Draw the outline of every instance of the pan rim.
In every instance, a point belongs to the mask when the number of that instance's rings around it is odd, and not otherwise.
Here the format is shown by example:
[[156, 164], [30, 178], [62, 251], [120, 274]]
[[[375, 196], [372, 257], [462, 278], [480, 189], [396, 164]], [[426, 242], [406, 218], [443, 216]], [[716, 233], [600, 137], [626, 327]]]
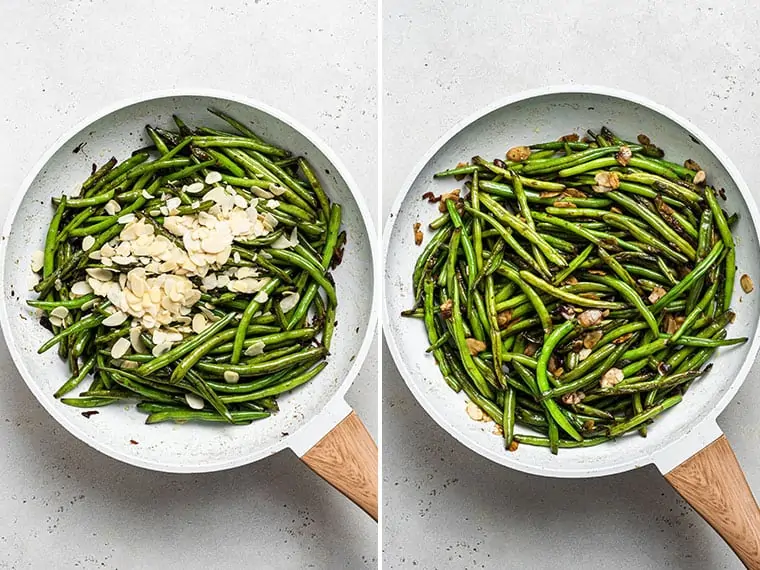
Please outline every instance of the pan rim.
[[291, 445], [304, 430], [318, 427], [320, 417], [344, 402], [346, 393], [358, 374], [367, 356], [377, 328], [380, 285], [379, 255], [376, 242], [377, 234], [365, 199], [353, 177], [335, 152], [309, 128], [283, 111], [255, 99], [224, 90], [201, 88], [176, 88], [147, 91], [118, 100], [85, 117], [57, 138], [40, 157], [22, 181], [6, 215], [0, 238], [0, 290], [5, 290], [5, 275], [8, 238], [19, 209], [34, 181], [53, 156], [78, 133], [93, 123], [127, 107], [155, 100], [187, 97], [214, 98], [241, 104], [265, 113], [301, 134], [323, 154], [344, 181], [357, 205], [368, 239], [373, 274], [371, 302], [367, 327], [359, 349], [349, 371], [330, 399], [320, 411], [304, 421], [298, 429], [274, 443], [235, 458], [201, 464], [195, 463], [187, 465], [165, 464], [124, 453], [88, 435], [75, 424], [69, 421], [63, 414], [30, 378], [30, 374], [11, 334], [11, 326], [6, 303], [0, 302], [0, 326], [14, 365], [37, 400], [55, 420], [76, 438], [104, 454], [125, 463], [149, 470], [171, 473], [199, 473], [220, 471], [250, 464], [270, 456]]
[[[415, 381], [415, 377], [405, 362], [390, 323], [399, 316], [390, 314], [386, 295], [383, 305], [383, 333], [395, 364], [405, 383], [417, 401], [434, 421], [460, 443], [481, 456], [507, 467], [529, 474], [560, 478], [580, 478], [605, 476], [624, 472], [656, 462], [660, 457], [668, 457], [665, 463], [674, 467], [698, 450], [694, 445], [703, 445], [704, 434], [720, 431], [715, 420], [732, 399], [745, 380], [760, 348], [760, 321], [756, 324], [747, 356], [738, 373], [709, 412], [680, 435], [658, 448], [648, 451], [644, 461], [640, 459], [625, 459], [612, 465], [605, 463], [575, 468], [540, 467], [512, 459], [508, 453], [497, 454], [466, 435], [440, 414], [428, 398], [426, 392]], [[552, 95], [595, 95], [624, 100], [644, 107], [669, 119], [696, 138], [718, 159], [738, 188], [749, 211], [756, 234], [760, 225], [760, 212], [746, 182], [733, 162], [711, 138], [689, 121], [670, 109], [645, 97], [624, 90], [596, 85], [558, 84], [526, 90], [498, 99], [460, 120], [443, 135], [425, 152], [406, 178], [386, 220], [383, 236], [383, 260], [387, 259], [398, 214], [411, 189], [425, 167], [444, 146], [461, 131], [485, 116], [500, 109], [532, 99]], [[387, 269], [384, 264], [384, 286], [386, 283]]]

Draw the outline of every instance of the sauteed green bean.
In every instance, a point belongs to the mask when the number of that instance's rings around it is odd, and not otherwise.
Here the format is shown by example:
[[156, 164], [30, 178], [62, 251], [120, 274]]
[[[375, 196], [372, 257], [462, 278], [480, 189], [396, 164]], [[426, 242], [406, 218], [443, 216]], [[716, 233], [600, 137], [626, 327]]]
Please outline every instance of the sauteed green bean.
[[[511, 148], [505, 160], [474, 157], [470, 162], [435, 174], [435, 178], [464, 180], [460, 189], [424, 197], [439, 204], [442, 215], [429, 224], [434, 233], [420, 254], [412, 277], [415, 305], [403, 315], [424, 319], [431, 352], [448, 386], [468, 396], [467, 412], [473, 419], [496, 422], [507, 449], [514, 451], [520, 443], [547, 447], [555, 454], [561, 449], [600, 445], [633, 430], [646, 437], [648, 424], [667, 409], [681, 402], [690, 385], [710, 371], [709, 359], [718, 348], [745, 343], [746, 338], [727, 338], [726, 328], [735, 318], [731, 308], [735, 274], [735, 246], [730, 226], [737, 220], [723, 211], [719, 196], [726, 196], [711, 186], [704, 171], [691, 159], [682, 166], [662, 159], [664, 153], [641, 134], [636, 142], [624, 141], [605, 128], [581, 140], [574, 134], [557, 141]], [[742, 275], [741, 286], [747, 294], [753, 288], [750, 276]], [[522, 426], [534, 433], [515, 433]]]
[[84, 180], [77, 195], [53, 198], [55, 210], [42, 251], [36, 252], [31, 265], [40, 278], [35, 288], [40, 298], [28, 301], [54, 335], [39, 349], [40, 354], [55, 346], [70, 368], [70, 377], [54, 394], [62, 403], [79, 408], [93, 408], [131, 400], [139, 401], [137, 409], [149, 414], [145, 423], [197, 421], [248, 424], [277, 411], [276, 396], [311, 381], [326, 365], [336, 318], [337, 296], [332, 271], [341, 262], [346, 235], [341, 229], [341, 206], [329, 200], [316, 171], [308, 161], [262, 139], [242, 123], [219, 111], [209, 110], [229, 125], [229, 132], [204, 127], [192, 129], [176, 116], [176, 131], [147, 126], [147, 134], [153, 144], [120, 163], [113, 157]]

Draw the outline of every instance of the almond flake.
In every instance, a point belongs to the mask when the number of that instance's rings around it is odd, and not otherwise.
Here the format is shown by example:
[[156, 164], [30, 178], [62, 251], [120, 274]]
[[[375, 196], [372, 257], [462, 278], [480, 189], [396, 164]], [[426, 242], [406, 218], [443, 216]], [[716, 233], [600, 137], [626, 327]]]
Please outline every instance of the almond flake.
[[261, 188], [254, 186], [250, 189], [255, 196], [266, 199], [272, 198], [274, 195], [270, 192], [262, 188]]
[[113, 273], [109, 270], [101, 268], [87, 268], [86, 271], [88, 275], [96, 280], [103, 282], [109, 281], [112, 279]]
[[192, 329], [196, 334], [200, 334], [208, 325], [207, 321], [204, 315], [200, 313], [196, 313], [192, 320]]
[[602, 171], [597, 173], [595, 176], [596, 185], [592, 185], [592, 190], [597, 193], [605, 193], [617, 189], [619, 186], [619, 175], [615, 172]]
[[205, 187], [203, 183], [199, 182], [195, 182], [195, 183], [188, 185], [183, 188], [186, 193], [191, 194], [195, 194], [201, 192], [204, 188]]
[[288, 190], [276, 184], [271, 184], [268, 188], [269, 191], [276, 196], [279, 196], [283, 194]]
[[31, 260], [31, 265], [32, 271], [36, 273], [43, 269], [44, 263], [44, 252], [40, 250], [37, 250], [32, 253]]
[[205, 178], [205, 183], [209, 185], [217, 183], [222, 181], [222, 173], [215, 171], [209, 171]]
[[237, 384], [240, 377], [238, 373], [234, 371], [230, 370], [225, 370], [223, 376], [225, 381], [229, 384]]
[[699, 185], [704, 184], [704, 183], [706, 179], [706, 173], [702, 170], [698, 170], [700, 171], [697, 171], [693, 178], [693, 183], [697, 185]]
[[145, 345], [141, 336], [142, 330], [140, 327], [133, 327], [130, 331], [130, 343], [135, 352], [140, 354], [144, 354], [148, 353], [148, 349]]
[[474, 338], [466, 338], [466, 343], [469, 351], [472, 356], [474, 356], [485, 350], [488, 346], [483, 342]]
[[566, 394], [561, 397], [562, 402], [568, 405], [572, 405], [581, 403], [584, 398], [585, 400], [585, 394], [582, 392], [571, 392], [573, 393]]
[[50, 312], [50, 315], [56, 317], [60, 319], [64, 319], [68, 316], [69, 312], [69, 311], [66, 307], [62, 306], [59, 306], [55, 308]]
[[152, 352], [153, 356], [157, 357], [167, 352], [172, 348], [172, 343], [166, 342], [154, 346], [151, 352]]
[[602, 377], [600, 381], [600, 386], [603, 388], [610, 388], [621, 382], [624, 378], [624, 374], [622, 370], [614, 367], [606, 371]]
[[592, 349], [583, 347], [578, 353], [579, 360], [582, 361], [589, 357], [592, 353]]
[[93, 291], [89, 284], [85, 281], [78, 281], [73, 284], [70, 290], [71, 294], [76, 297], [79, 297], [87, 295], [93, 292]]
[[597, 309], [590, 309], [582, 312], [578, 317], [578, 321], [580, 325], [584, 327], [588, 327], [596, 325], [600, 323], [602, 319], [602, 312]]
[[754, 289], [754, 285], [752, 280], [749, 275], [743, 274], [740, 279], [740, 283], [742, 290], [746, 293], [751, 293]]
[[131, 346], [130, 341], [122, 337], [117, 340], [111, 348], [111, 356], [114, 358], [120, 358], [126, 354], [129, 350]]
[[488, 418], [481, 408], [472, 402], [467, 402], [466, 407], [466, 413], [472, 420], [481, 422], [488, 421]]
[[141, 193], [142, 197], [146, 199], [147, 200], [153, 199], [155, 196], [149, 193], [147, 190], [143, 189]]
[[82, 249], [85, 251], [89, 251], [94, 245], [96, 241], [94, 237], [90, 235], [88, 235], [83, 238], [82, 243]]
[[48, 319], [50, 322], [52, 326], [56, 327], [63, 328], [65, 324], [64, 320], [58, 317], [51, 315], [50, 315]]
[[516, 162], [521, 162], [526, 160], [530, 157], [531, 153], [531, 149], [526, 146], [517, 146], [519, 147], [514, 147], [507, 151], [506, 157], [509, 161]]
[[131, 222], [135, 221], [136, 217], [134, 213], [128, 213], [118, 218], [117, 220], [119, 224], [125, 225]]
[[280, 308], [285, 315], [290, 311], [297, 306], [300, 300], [300, 295], [296, 292], [289, 291], [284, 293], [280, 303]]
[[121, 206], [114, 200], [110, 200], [105, 204], [104, 209], [108, 215], [114, 215], [122, 210]]
[[666, 290], [661, 287], [654, 287], [648, 298], [649, 302], [653, 304], [666, 295]]
[[203, 399], [196, 395], [192, 393], [185, 393], [185, 399], [189, 407], [195, 410], [200, 410], [205, 407], [205, 403]]
[[124, 312], [118, 311], [113, 313], [102, 321], [102, 325], [112, 327], [119, 326], [127, 320], [128, 316]]
[[247, 347], [244, 353], [247, 356], [256, 356], [262, 354], [264, 351], [265, 346], [266, 346], [264, 342], [258, 340], [253, 342], [250, 346]]

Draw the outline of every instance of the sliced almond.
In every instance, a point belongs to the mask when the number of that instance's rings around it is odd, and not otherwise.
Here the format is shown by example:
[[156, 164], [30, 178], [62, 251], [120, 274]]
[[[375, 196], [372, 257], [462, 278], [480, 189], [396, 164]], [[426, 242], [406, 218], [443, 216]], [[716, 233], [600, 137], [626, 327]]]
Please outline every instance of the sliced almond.
[[172, 348], [172, 344], [168, 342], [165, 342], [154, 346], [151, 352], [152, 352], [153, 356], [157, 357], [167, 352]]
[[196, 334], [200, 334], [209, 325], [205, 317], [202, 313], [196, 313], [192, 320], [192, 329]]
[[595, 176], [596, 185], [591, 188], [596, 192], [607, 192], [619, 188], [619, 175], [615, 172], [603, 171], [597, 173]]
[[141, 336], [142, 330], [140, 327], [133, 327], [130, 331], [130, 343], [135, 352], [140, 354], [144, 354], [148, 353], [147, 348], [144, 343]]
[[597, 309], [590, 309], [582, 312], [578, 317], [578, 323], [583, 327], [588, 327], [593, 326], [599, 324], [602, 320], [603, 316], [601, 311]]
[[68, 315], [69, 311], [66, 307], [62, 306], [58, 306], [53, 309], [50, 313], [50, 317], [51, 316], [61, 319], [65, 319]]
[[616, 155], [616, 159], [619, 164], [623, 166], [627, 166], [632, 158], [632, 150], [627, 146], [622, 146]]
[[111, 349], [111, 356], [114, 358], [120, 358], [126, 354], [129, 350], [131, 346], [130, 341], [124, 337], [118, 339], [114, 344]]
[[204, 188], [205, 187], [203, 183], [199, 182], [194, 183], [184, 187], [184, 191], [189, 194], [195, 194], [201, 192]]
[[225, 381], [229, 384], [238, 384], [240, 376], [236, 371], [226, 370], [223, 375]]
[[113, 313], [109, 316], [103, 320], [102, 324], [105, 326], [113, 327], [122, 325], [127, 319], [128, 315], [120, 311], [118, 311]]
[[467, 402], [466, 407], [466, 412], [469, 417], [475, 421], [488, 421], [488, 418], [481, 408], [472, 402]]
[[557, 208], [575, 208], [577, 207], [575, 203], [564, 201], [555, 201], [552, 205]]
[[125, 225], [135, 221], [136, 217], [134, 213], [129, 213], [122, 216], [117, 219], [118, 223], [121, 224]]
[[706, 175], [705, 171], [701, 170], [700, 170], [698, 171], [697, 171], [693, 178], [693, 183], [697, 185], [700, 185], [705, 183], [706, 179]]
[[104, 282], [110, 281], [113, 277], [113, 273], [109, 270], [102, 268], [87, 268], [86, 271], [89, 276], [99, 281]]
[[269, 298], [268, 294], [264, 291], [262, 290], [257, 293], [254, 297], [255, 301], [262, 304], [267, 302]]
[[217, 183], [222, 181], [222, 174], [217, 171], [209, 171], [205, 178], [205, 183], [209, 185]]
[[752, 280], [749, 275], [743, 274], [740, 279], [740, 283], [743, 291], [746, 293], [751, 293], [754, 289], [754, 285]]
[[190, 408], [196, 410], [200, 410], [204, 408], [205, 404], [204, 400], [195, 394], [191, 393], [185, 393], [185, 400]]
[[88, 251], [92, 248], [96, 241], [94, 237], [92, 235], [88, 235], [83, 238], [82, 243], [82, 248], [84, 251]]
[[33, 272], [38, 272], [43, 269], [44, 263], [44, 252], [40, 250], [36, 250], [32, 253], [31, 260], [31, 267]]
[[472, 356], [474, 356], [485, 350], [488, 346], [483, 342], [474, 338], [466, 338], [466, 342], [469, 351]]
[[583, 338], [583, 346], [588, 349], [593, 349], [602, 337], [603, 335], [602, 331], [597, 330], [588, 332]]
[[526, 146], [518, 146], [512, 148], [508, 150], [506, 154], [506, 158], [510, 161], [515, 162], [522, 162], [526, 160], [530, 157], [531, 153], [531, 149]]
[[300, 295], [296, 292], [289, 292], [284, 292], [282, 298], [280, 302], [280, 308], [284, 314], [286, 314], [295, 308], [298, 304], [300, 300]]
[[579, 391], [563, 395], [561, 398], [562, 402], [568, 405], [573, 405], [581, 403], [584, 398], [585, 400], [585, 394]]
[[665, 296], [667, 292], [664, 288], [660, 287], [654, 287], [654, 288], [648, 297], [649, 302], [653, 304], [655, 303], [664, 296]]
[[114, 215], [121, 211], [121, 207], [119, 203], [114, 200], [110, 200], [105, 204], [104, 209], [108, 215]]
[[247, 356], [256, 356], [263, 353], [266, 345], [263, 341], [257, 340], [247, 347], [244, 353]]
[[605, 372], [600, 380], [600, 386], [603, 388], [610, 388], [621, 382], [624, 378], [624, 374], [622, 370], [614, 367]]
[[71, 296], [79, 297], [87, 295], [93, 292], [92, 287], [85, 281], [78, 281], [73, 284], [70, 290]]

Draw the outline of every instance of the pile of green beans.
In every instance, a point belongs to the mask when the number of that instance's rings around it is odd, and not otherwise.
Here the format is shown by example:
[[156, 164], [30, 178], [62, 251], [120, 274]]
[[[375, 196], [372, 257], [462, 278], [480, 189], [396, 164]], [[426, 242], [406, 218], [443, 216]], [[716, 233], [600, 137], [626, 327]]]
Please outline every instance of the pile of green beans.
[[[682, 165], [663, 159], [665, 153], [641, 134], [636, 142], [622, 140], [606, 127], [580, 140], [576, 134], [555, 141], [511, 149], [506, 160], [473, 157], [470, 162], [436, 174], [435, 178], [466, 178], [460, 191], [422, 197], [439, 204], [441, 215], [429, 225], [435, 232], [420, 254], [413, 273], [414, 306], [403, 315], [423, 319], [433, 356], [447, 384], [480, 408], [477, 418], [492, 419], [503, 433], [505, 447], [514, 452], [520, 443], [547, 447], [556, 454], [559, 448], [595, 446], [634, 430], [646, 437], [648, 424], [659, 414], [680, 402], [691, 383], [710, 370], [709, 360], [718, 347], [744, 343], [746, 338], [727, 339], [726, 327], [734, 320], [731, 305], [735, 276], [735, 248], [731, 230], [738, 217], [726, 215], [700, 167], [689, 159]], [[533, 433], [515, 433], [517, 425], [531, 429]]]
[[[77, 195], [53, 198], [55, 212], [47, 232], [40, 280], [34, 289], [40, 297], [27, 303], [41, 311], [41, 323], [55, 335], [40, 348], [40, 354], [57, 345], [59, 356], [67, 362], [72, 376], [54, 393], [65, 404], [81, 408], [93, 408], [137, 399], [137, 409], [148, 414], [146, 423], [201, 421], [244, 425], [278, 411], [277, 396], [310, 381], [326, 366], [336, 321], [337, 300], [331, 270], [341, 262], [347, 233], [341, 230], [341, 206], [330, 201], [309, 161], [263, 140], [242, 123], [220, 111], [208, 109], [230, 127], [224, 131], [205, 127], [191, 129], [177, 116], [175, 131], [149, 126], [145, 128], [152, 143], [119, 164], [115, 158], [93, 171]], [[202, 195], [213, 187], [207, 184], [202, 192], [188, 196], [182, 186], [204, 181], [211, 169], [221, 174], [224, 183], [250, 203], [258, 190], [278, 185], [277, 206], [260, 201], [259, 210], [269, 212], [278, 222], [276, 229], [261, 238], [234, 241], [228, 262], [214, 271], [243, 266], [256, 268], [259, 278], [269, 278], [264, 288], [269, 298], [261, 303], [253, 295], [214, 289], [201, 294], [199, 303], [217, 319], [199, 333], [188, 334], [165, 353], [153, 356], [151, 337], [143, 332], [141, 338], [149, 353], [131, 352], [113, 359], [110, 349], [118, 339], [129, 339], [130, 321], [114, 328], [102, 325], [110, 310], [109, 300], [91, 294], [77, 297], [71, 293], [72, 285], [87, 278], [86, 269], [104, 266], [88, 255], [118, 236], [123, 226], [118, 219], [130, 212], [154, 225], [156, 233], [182, 243], [162, 228], [159, 194], [180, 197], [179, 214], [192, 214], [214, 205]], [[285, 250], [270, 247], [279, 236], [297, 227], [299, 243]], [[298, 292], [300, 301], [285, 313], [278, 302], [286, 292]], [[49, 314], [61, 306], [69, 310], [62, 323], [52, 324]], [[104, 206], [113, 199], [121, 205], [119, 213], [109, 215]], [[246, 347], [264, 344], [263, 353], [246, 357]], [[201, 284], [200, 277], [190, 277], [197, 289]]]

